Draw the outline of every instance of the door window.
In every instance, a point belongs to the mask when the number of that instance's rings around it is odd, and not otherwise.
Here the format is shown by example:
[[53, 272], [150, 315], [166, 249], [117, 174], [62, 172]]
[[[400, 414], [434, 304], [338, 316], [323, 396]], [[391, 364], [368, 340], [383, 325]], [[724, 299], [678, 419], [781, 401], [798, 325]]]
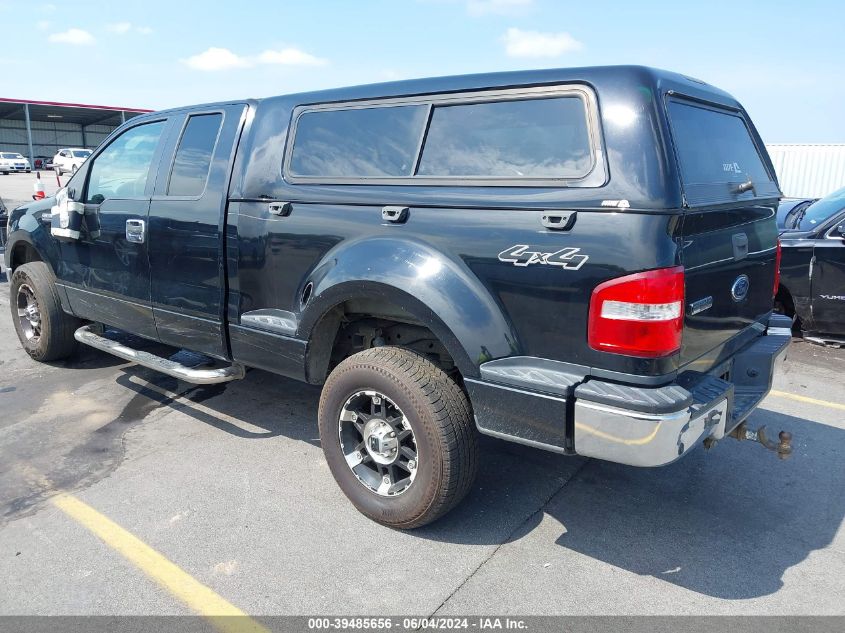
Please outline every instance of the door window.
[[95, 158], [91, 168], [87, 192], [85, 199], [87, 203], [98, 204], [107, 199], [121, 199], [142, 197], [145, 191], [154, 154], [165, 125], [164, 120], [151, 123], [143, 124], [129, 129], [110, 143], [108, 147]]
[[167, 195], [174, 196], [198, 196], [202, 194], [206, 185], [214, 151], [223, 116], [219, 113], [190, 116], [179, 143], [176, 153], [167, 191]]

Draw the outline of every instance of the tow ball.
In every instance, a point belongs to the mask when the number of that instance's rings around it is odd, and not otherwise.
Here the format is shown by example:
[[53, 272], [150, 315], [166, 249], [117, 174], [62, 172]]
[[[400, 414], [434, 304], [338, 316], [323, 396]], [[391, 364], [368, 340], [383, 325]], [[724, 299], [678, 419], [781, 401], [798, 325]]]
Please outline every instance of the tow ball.
[[743, 422], [731, 432], [730, 436], [741, 441], [749, 440], [758, 442], [766, 448], [776, 453], [779, 459], [787, 459], [792, 453], [792, 434], [786, 431], [781, 431], [778, 435], [778, 443], [769, 438], [765, 425], [760, 427], [755, 431], [748, 429], [747, 424]]

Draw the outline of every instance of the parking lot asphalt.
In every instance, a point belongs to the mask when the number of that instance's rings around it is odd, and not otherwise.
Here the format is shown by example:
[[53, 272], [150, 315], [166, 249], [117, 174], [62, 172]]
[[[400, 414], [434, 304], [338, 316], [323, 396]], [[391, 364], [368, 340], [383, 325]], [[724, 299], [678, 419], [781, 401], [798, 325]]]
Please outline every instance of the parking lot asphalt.
[[[32, 362], [19, 347], [10, 319], [7, 283], [0, 283], [0, 582], [0, 614], [184, 614], [197, 609], [160, 576], [182, 573], [225, 603], [250, 614], [632, 614], [845, 615], [845, 469], [842, 462], [845, 443], [845, 352], [796, 342], [774, 389], [750, 423], [794, 433], [795, 456], [784, 462], [752, 442], [723, 441], [710, 451], [698, 450], [666, 468], [641, 469], [552, 454], [485, 438], [478, 482], [465, 502], [439, 522], [409, 533], [385, 529], [358, 514], [335, 485], [320, 449], [315, 420], [320, 390], [257, 370], [226, 386], [195, 388], [89, 349], [64, 362], [47, 365]], [[153, 557], [139, 563], [132, 537], [174, 568]], [[61, 501], [65, 492], [82, 514]]]
[[[12, 209], [27, 201], [31, 201], [36, 180], [36, 172], [30, 173], [11, 173], [7, 175], [0, 174], [0, 197], [8, 208]], [[58, 183], [55, 173], [51, 170], [43, 170], [38, 172], [45, 188], [45, 195], [52, 196], [58, 188]], [[59, 178], [64, 186], [70, 178], [70, 173]]]

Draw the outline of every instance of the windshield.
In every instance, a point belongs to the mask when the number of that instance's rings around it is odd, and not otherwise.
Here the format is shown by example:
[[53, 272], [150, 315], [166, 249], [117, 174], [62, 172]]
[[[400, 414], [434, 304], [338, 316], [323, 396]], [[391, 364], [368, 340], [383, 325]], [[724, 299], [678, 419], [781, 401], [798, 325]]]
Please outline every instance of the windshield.
[[86, 158], [91, 155], [91, 151], [89, 150], [76, 150], [72, 152], [73, 156], [79, 158]]
[[2, 153], [0, 156], [5, 159], [21, 159], [25, 158], [21, 155], [16, 153]]
[[835, 214], [845, 209], [845, 188], [842, 188], [822, 198], [805, 208], [800, 214], [800, 218], [796, 224], [795, 228], [804, 231], [810, 230], [822, 224], [829, 218]]

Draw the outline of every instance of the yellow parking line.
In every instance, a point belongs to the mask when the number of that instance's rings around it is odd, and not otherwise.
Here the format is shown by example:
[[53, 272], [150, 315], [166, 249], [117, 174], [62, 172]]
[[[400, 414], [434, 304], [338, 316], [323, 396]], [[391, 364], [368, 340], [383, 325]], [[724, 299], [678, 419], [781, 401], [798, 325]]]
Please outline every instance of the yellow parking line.
[[63, 495], [53, 498], [52, 503], [70, 517], [99, 537], [103, 542], [121, 555], [190, 608], [207, 619], [222, 633], [269, 633], [267, 629], [252, 619], [246, 614], [184, 571], [155, 550], [111, 520], [80, 500], [70, 495]]
[[776, 390], [771, 390], [769, 395], [793, 400], [805, 403], [813, 404], [839, 410], [845, 410], [845, 405], [838, 403], [822, 400], [800, 395], [790, 393]]

